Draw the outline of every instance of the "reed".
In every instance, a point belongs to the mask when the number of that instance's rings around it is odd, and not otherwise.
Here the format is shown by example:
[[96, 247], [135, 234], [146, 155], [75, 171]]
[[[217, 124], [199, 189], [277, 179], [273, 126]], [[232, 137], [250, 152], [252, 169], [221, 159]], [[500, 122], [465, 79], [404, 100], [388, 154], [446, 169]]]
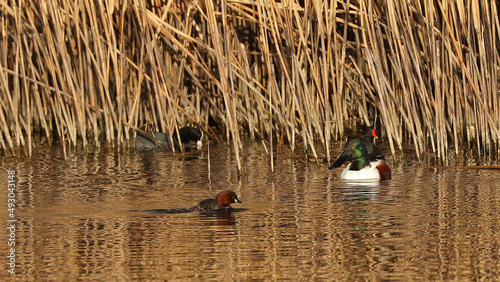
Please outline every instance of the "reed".
[[2, 33], [0, 44], [0, 146], [6, 156], [32, 152], [39, 134], [51, 141], [59, 139], [66, 152], [68, 146], [86, 150], [89, 145], [130, 147], [130, 129], [156, 130], [175, 134], [180, 125], [195, 124], [217, 139], [208, 122], [215, 121], [223, 128], [233, 146], [238, 166], [241, 172], [242, 137], [264, 136], [271, 149], [303, 150], [318, 158], [317, 148], [324, 147], [329, 159], [331, 142], [342, 137], [346, 128], [353, 128], [360, 123], [377, 123], [393, 152], [410, 142], [420, 158], [425, 151], [433, 152], [444, 164], [457, 157], [486, 161], [498, 159], [500, 135], [500, 55], [500, 29], [497, 2], [483, 0], [443, 2], [439, 1], [323, 1], [317, 2], [290, 0], [285, 2], [240, 0], [228, 1], [88, 1], [0, 1], [0, 26]]

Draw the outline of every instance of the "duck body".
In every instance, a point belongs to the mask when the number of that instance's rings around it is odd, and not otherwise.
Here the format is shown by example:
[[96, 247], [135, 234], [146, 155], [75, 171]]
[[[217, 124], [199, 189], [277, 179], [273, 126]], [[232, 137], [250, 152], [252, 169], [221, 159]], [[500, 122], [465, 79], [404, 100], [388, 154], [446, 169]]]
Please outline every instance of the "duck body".
[[190, 212], [200, 212], [214, 210], [230, 210], [231, 208], [230, 204], [235, 203], [242, 203], [238, 198], [235, 192], [228, 190], [220, 192], [215, 199], [207, 199], [203, 200], [196, 205], [189, 209]]
[[384, 157], [379, 153], [374, 153], [370, 156], [368, 155], [368, 151], [364, 142], [359, 139], [353, 139], [346, 144], [346, 148], [339, 158], [328, 168], [330, 169], [340, 167], [345, 161], [350, 160], [352, 161], [343, 171], [341, 175], [341, 180], [352, 180], [356, 181], [361, 180], [385, 180], [391, 178], [391, 170], [385, 161]]
[[[200, 140], [203, 136], [203, 134], [199, 128], [186, 126], [179, 129], [179, 133], [182, 145], [187, 145], [191, 142], [197, 142], [198, 147], [201, 147], [201, 142]], [[139, 150], [147, 150], [156, 148], [161, 147], [156, 140], [142, 133], [138, 133], [135, 142], [135, 148]], [[176, 135], [172, 137], [166, 133], [158, 132], [151, 132], [150, 134], [160, 142], [164, 145], [170, 149], [172, 149], [172, 140], [175, 149], [180, 150], [181, 146], [178, 139]]]
[[385, 180], [391, 178], [391, 171], [389, 167], [385, 161], [378, 159], [380, 160], [370, 161], [369, 165], [359, 170], [355, 170], [351, 169], [352, 163], [348, 164], [346, 168], [342, 171], [341, 175], [341, 179], [346, 180]]

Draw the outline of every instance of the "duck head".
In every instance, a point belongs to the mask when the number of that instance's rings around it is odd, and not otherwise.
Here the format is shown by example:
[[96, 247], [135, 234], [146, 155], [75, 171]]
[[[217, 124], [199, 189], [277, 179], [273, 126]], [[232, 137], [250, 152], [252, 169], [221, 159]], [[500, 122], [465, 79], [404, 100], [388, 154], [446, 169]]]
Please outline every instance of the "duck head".
[[238, 198], [235, 192], [228, 190], [227, 191], [223, 191], [218, 194], [216, 198], [218, 205], [222, 207], [223, 208], [228, 207], [233, 203], [242, 203]]
[[368, 157], [367, 159], [368, 154], [367, 149], [363, 141], [358, 139], [353, 139], [348, 142], [345, 149], [341, 155], [329, 168], [330, 169], [336, 168], [341, 166], [345, 162], [348, 160], [352, 160], [352, 164], [350, 168], [352, 170], [359, 170], [363, 168], [368, 165]]

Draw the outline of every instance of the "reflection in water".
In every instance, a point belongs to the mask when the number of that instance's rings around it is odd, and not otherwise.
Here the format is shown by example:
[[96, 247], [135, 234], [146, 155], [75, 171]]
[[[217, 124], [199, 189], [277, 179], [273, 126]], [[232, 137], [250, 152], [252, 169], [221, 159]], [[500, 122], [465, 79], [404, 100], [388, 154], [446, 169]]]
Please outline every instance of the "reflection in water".
[[[75, 280], [80, 279], [109, 280], [186, 280], [276, 280], [280, 279], [357, 280], [490, 280], [500, 276], [499, 250], [500, 242], [500, 191], [492, 179], [498, 179], [498, 170], [432, 169], [411, 167], [393, 167], [393, 180], [373, 183], [344, 183], [339, 180], [340, 172], [327, 171], [326, 165], [276, 154], [275, 172], [271, 174], [267, 156], [260, 144], [248, 143], [245, 147], [245, 174], [238, 179], [231, 147], [223, 145], [211, 147], [211, 172], [208, 180], [207, 151], [190, 152], [189, 159], [166, 152], [130, 153], [101, 152], [88, 155], [74, 154], [66, 161], [58, 148], [39, 149], [33, 158], [20, 161], [5, 159], [0, 165], [3, 172], [16, 168], [18, 179], [16, 198], [16, 276], [23, 280]], [[243, 202], [242, 207], [228, 212], [186, 212], [189, 207], [225, 189], [234, 190]], [[6, 256], [8, 247], [5, 242], [0, 244], [0, 253]], [[6, 193], [0, 195], [0, 200], [5, 211]], [[0, 238], [8, 237], [7, 231], [4, 227]], [[0, 274], [4, 281], [9, 273], [5, 272]]]
[[[361, 200], [359, 201], [368, 200], [377, 200], [380, 192], [380, 181], [358, 181], [354, 182], [350, 181], [346, 182], [347, 181], [342, 181], [342, 185], [343, 193], [346, 197], [346, 201], [352, 201]], [[388, 183], [386, 181], [382, 183]]]

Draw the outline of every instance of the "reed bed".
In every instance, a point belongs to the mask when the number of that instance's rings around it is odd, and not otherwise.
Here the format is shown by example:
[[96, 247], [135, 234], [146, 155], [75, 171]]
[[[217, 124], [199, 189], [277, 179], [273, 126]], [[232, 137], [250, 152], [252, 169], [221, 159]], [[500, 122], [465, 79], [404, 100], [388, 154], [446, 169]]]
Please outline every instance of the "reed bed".
[[0, 26], [2, 33], [0, 44], [0, 122], [1, 126], [0, 145], [6, 155], [31, 154], [36, 142], [34, 136], [43, 134], [49, 141], [60, 140], [63, 147], [114, 146], [129, 147], [133, 129], [154, 130], [176, 134], [178, 126], [194, 123], [216, 138], [211, 129], [213, 121], [223, 128], [233, 146], [240, 169], [243, 137], [265, 137], [267, 147], [299, 149], [318, 157], [317, 146], [323, 146], [329, 159], [331, 141], [343, 137], [345, 129], [361, 124], [375, 124], [389, 142], [393, 154], [407, 143], [412, 144], [418, 156], [429, 150], [445, 163], [454, 156], [485, 160], [498, 159], [500, 135], [499, 83], [500, 77], [500, 26], [496, 1], [328, 1], [253, 1], [249, 0], [221, 1], [89, 1], [0, 1]]

